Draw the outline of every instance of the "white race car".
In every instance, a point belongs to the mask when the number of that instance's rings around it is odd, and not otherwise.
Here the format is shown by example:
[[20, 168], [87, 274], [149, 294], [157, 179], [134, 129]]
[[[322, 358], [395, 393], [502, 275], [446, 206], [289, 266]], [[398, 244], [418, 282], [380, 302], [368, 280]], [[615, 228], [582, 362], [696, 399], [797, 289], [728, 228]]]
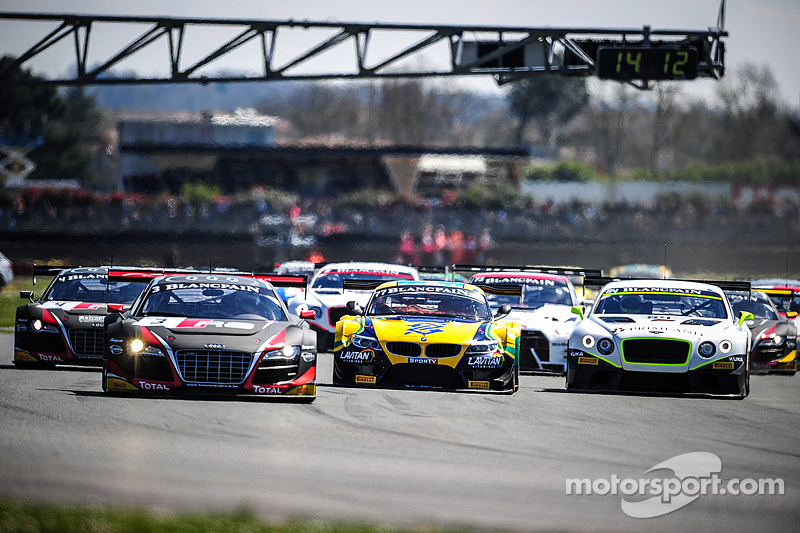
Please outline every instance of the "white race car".
[[592, 390], [664, 393], [689, 393], [729, 395], [744, 399], [749, 393], [751, 331], [744, 322], [754, 315], [744, 312], [737, 318], [722, 287], [728, 290], [750, 290], [749, 283], [725, 282], [716, 283], [673, 280], [637, 279], [606, 283], [586, 316], [578, 306], [574, 311], [580, 318], [569, 339], [566, 390]]
[[496, 267], [472, 276], [469, 283], [477, 285], [506, 286], [517, 285], [523, 287], [521, 296], [506, 295], [499, 293], [486, 293], [493, 311], [505, 304], [511, 305], [512, 310], [506, 319], [519, 323], [522, 329], [519, 358], [520, 371], [548, 371], [565, 373], [567, 363], [567, 341], [578, 319], [571, 309], [579, 303], [573, 284], [565, 274], [575, 275], [577, 272], [560, 269], [549, 269], [549, 274], [538, 268], [510, 267]]
[[332, 351], [337, 321], [343, 316], [349, 314], [346, 305], [348, 301], [356, 301], [360, 306], [365, 306], [372, 292], [371, 290], [343, 291], [343, 279], [370, 281], [382, 280], [386, 281], [419, 280], [419, 274], [416, 268], [402, 265], [374, 262], [345, 262], [341, 263], [330, 263], [317, 270], [305, 294], [292, 297], [286, 302], [290, 312], [296, 314], [305, 309], [314, 311], [317, 317], [307, 320], [313, 330], [317, 332], [319, 350]]

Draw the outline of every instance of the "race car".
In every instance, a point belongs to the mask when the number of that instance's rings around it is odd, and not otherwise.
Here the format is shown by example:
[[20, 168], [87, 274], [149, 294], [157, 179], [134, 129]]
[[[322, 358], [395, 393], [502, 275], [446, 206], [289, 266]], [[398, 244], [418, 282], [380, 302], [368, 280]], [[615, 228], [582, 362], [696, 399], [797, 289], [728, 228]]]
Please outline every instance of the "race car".
[[796, 344], [797, 340], [797, 327], [794, 322], [779, 314], [773, 302], [764, 292], [754, 290], [750, 292], [726, 292], [734, 313], [745, 311], [753, 314], [754, 319], [745, 321], [752, 333], [752, 344], [750, 353], [751, 361], [751, 373], [783, 373], [791, 375], [796, 374], [797, 364]]
[[367, 280], [380, 281], [403, 280], [419, 280], [417, 268], [386, 263], [370, 262], [346, 262], [342, 263], [329, 263], [318, 270], [312, 279], [305, 294], [292, 297], [287, 302], [288, 311], [296, 314], [304, 310], [313, 310], [317, 317], [309, 320], [310, 327], [317, 332], [320, 350], [330, 351], [333, 349], [336, 324], [339, 319], [348, 313], [346, 306], [348, 301], [356, 301], [363, 306], [369, 298], [371, 291], [343, 291], [343, 280]]
[[[471, 276], [469, 283], [479, 285], [522, 285], [521, 296], [487, 293], [491, 307], [496, 309], [506, 302], [513, 309], [507, 318], [519, 323], [522, 329], [519, 359], [520, 371], [545, 371], [563, 374], [566, 370], [567, 341], [577, 320], [577, 316], [572, 313], [572, 308], [578, 304], [578, 298], [573, 285], [568, 276], [583, 276], [587, 271], [546, 267], [455, 267], [462, 269], [467, 268], [485, 270]], [[588, 271], [594, 275], [599, 275], [600, 271]]]
[[[298, 317], [289, 314], [270, 281], [274, 277], [267, 275], [228, 272], [155, 275], [128, 312], [114, 306], [104, 323], [106, 342], [103, 364], [102, 388], [108, 394], [156, 393], [163, 395], [232, 395], [287, 396], [302, 402], [312, 402], [316, 395], [316, 335], [304, 320], [312, 314], [307, 312]], [[125, 279], [127, 273], [111, 271], [111, 279]]]
[[426, 281], [396, 281], [381, 284], [376, 287], [364, 309], [353, 300], [347, 305], [350, 313], [336, 323], [333, 371], [333, 385], [454, 390], [500, 391], [513, 394], [519, 387], [519, 368], [518, 361], [520, 330], [518, 323], [503, 320], [511, 308], [505, 304], [494, 317], [485, 294], [480, 288], [465, 283]]
[[14, 331], [14, 363], [17, 368], [45, 368], [60, 364], [99, 366], [102, 362], [104, 348], [103, 337], [103, 323], [110, 303], [129, 306], [141, 292], [143, 285], [124, 280], [108, 282], [108, 267], [50, 267], [33, 265], [34, 285], [37, 276], [55, 276], [37, 300], [33, 291], [20, 291], [20, 297], [28, 299], [29, 303], [17, 307]]
[[643, 279], [616, 281], [600, 278], [593, 282], [604, 285], [587, 315], [577, 306], [574, 311], [580, 318], [568, 340], [566, 390], [627, 391], [649, 393], [688, 393], [730, 395], [741, 399], [749, 395], [751, 333], [744, 321], [753, 318], [752, 313], [742, 312], [737, 320], [723, 289], [750, 291], [749, 283], [730, 282], [713, 284], [705, 282]]
[[800, 319], [797, 314], [800, 312], [800, 281], [788, 280], [775, 280], [770, 283], [766, 283], [763, 281], [753, 283], [754, 288], [767, 294], [774, 304], [780, 315], [794, 321], [796, 325]]

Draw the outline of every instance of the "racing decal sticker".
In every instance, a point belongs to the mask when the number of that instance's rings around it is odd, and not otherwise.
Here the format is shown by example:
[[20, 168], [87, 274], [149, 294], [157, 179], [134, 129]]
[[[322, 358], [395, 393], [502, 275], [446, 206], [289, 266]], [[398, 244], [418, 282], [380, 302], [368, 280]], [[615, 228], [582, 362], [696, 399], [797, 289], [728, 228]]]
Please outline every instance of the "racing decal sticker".
[[361, 351], [350, 351], [344, 352], [339, 354], [339, 359], [344, 362], [353, 363], [370, 363], [375, 359], [375, 355], [373, 350], [368, 349]]
[[712, 364], [713, 369], [722, 369], [733, 370], [735, 367], [734, 363], [729, 361], [717, 361]]
[[677, 287], [614, 287], [606, 289], [601, 298], [603, 299], [613, 295], [630, 294], [670, 294], [709, 298], [719, 300], [723, 299], [719, 295], [711, 291], [697, 289], [693, 289]]
[[223, 289], [248, 292], [259, 293], [260, 283], [253, 285], [248, 285], [241, 283], [204, 282], [193, 283], [167, 283], [162, 285], [158, 285], [153, 288], [152, 292], [181, 290], [192, 289]]
[[106, 308], [106, 303], [92, 303], [68, 301], [63, 302], [57, 301], [48, 301], [40, 305], [46, 309], [61, 309], [66, 311], [77, 310], [96, 310]]
[[503, 358], [498, 356], [472, 356], [468, 358], [468, 365], [476, 369], [488, 369], [499, 368], [503, 362]]
[[247, 322], [230, 321], [226, 321], [210, 319], [191, 319], [179, 317], [170, 317], [166, 318], [152, 317], [145, 317], [135, 323], [136, 326], [148, 327], [159, 326], [171, 329], [186, 328], [199, 329], [211, 327], [246, 330], [251, 330], [255, 328], [255, 324]]
[[490, 385], [489, 381], [474, 381], [470, 380], [469, 382], [468, 380], [468, 387], [472, 389], [489, 389]]
[[411, 283], [407, 285], [400, 285], [392, 287], [388, 287], [375, 292], [375, 296], [381, 296], [400, 293], [423, 293], [446, 294], [476, 298], [479, 293], [473, 289], [466, 289], [460, 286], [438, 285], [436, 286]]
[[424, 336], [436, 333], [441, 333], [445, 331], [445, 324], [441, 322], [417, 321], [408, 320], [407, 325], [408, 329], [404, 335], [415, 334]]
[[579, 357], [578, 360], [578, 364], [598, 365], [598, 359], [593, 357]]
[[355, 377], [355, 383], [358, 384], [360, 383], [365, 384], [375, 384], [377, 381], [377, 376], [357, 375]]
[[646, 325], [619, 327], [612, 328], [611, 331], [614, 334], [629, 332], [645, 331], [653, 334], [670, 333], [695, 336], [696, 337], [703, 337], [704, 333], [700, 330], [685, 328], [674, 327], [666, 325], [656, 324], [644, 324]]
[[141, 380], [135, 380], [135, 381], [141, 390], [152, 391], [168, 391], [172, 389], [172, 384], [168, 383], [153, 382]]
[[560, 282], [553, 279], [549, 279], [529, 277], [488, 277], [475, 278], [474, 283], [508, 284], [519, 285], [532, 285], [553, 287], [557, 286], [566, 287], [566, 283]]
[[439, 360], [435, 358], [427, 358], [409, 357], [408, 359], [408, 363], [432, 364], [438, 364]]

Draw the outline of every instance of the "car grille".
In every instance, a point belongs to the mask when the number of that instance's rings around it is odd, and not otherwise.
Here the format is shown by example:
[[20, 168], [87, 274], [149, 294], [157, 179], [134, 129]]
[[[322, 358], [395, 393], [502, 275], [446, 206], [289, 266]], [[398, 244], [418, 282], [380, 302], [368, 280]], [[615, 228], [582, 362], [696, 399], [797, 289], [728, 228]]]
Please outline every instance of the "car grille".
[[180, 350], [175, 353], [179, 368], [184, 380], [188, 382], [205, 383], [214, 383], [235, 384], [243, 382], [252, 360], [252, 354], [247, 352], [212, 350]]
[[396, 385], [400, 385], [442, 388], [463, 388], [465, 384], [459, 379], [455, 370], [448, 366], [443, 365], [425, 364], [398, 364], [392, 366], [390, 371], [392, 379]]
[[689, 342], [669, 339], [627, 339], [622, 342], [622, 350], [623, 358], [626, 362], [631, 363], [666, 364], [684, 364], [688, 361], [691, 345]]
[[330, 308], [328, 313], [329, 315], [329, 322], [331, 327], [335, 327], [336, 323], [344, 316], [350, 314], [346, 307], [336, 307], [334, 308]]
[[394, 355], [406, 357], [420, 357], [422, 352], [420, 345], [416, 343], [406, 342], [386, 342], [386, 350]]
[[520, 370], [527, 370], [538, 369], [539, 365], [533, 354], [534, 350], [540, 361], [550, 361], [550, 344], [547, 338], [541, 332], [535, 331], [522, 331], [520, 339]]
[[457, 344], [430, 344], [425, 347], [425, 353], [428, 358], [440, 358], [453, 357], [459, 355], [462, 349], [462, 346]]
[[69, 341], [75, 355], [94, 358], [102, 358], [104, 350], [104, 333], [102, 329], [96, 328], [69, 328], [68, 332]]

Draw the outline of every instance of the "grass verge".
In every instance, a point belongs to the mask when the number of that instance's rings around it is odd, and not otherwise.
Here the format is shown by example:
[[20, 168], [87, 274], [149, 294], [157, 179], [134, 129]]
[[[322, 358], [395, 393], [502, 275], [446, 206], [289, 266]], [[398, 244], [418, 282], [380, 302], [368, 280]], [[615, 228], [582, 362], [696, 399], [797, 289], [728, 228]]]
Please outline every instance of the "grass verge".
[[406, 529], [370, 524], [353, 524], [301, 519], [295, 519], [278, 523], [268, 523], [259, 519], [249, 510], [245, 509], [226, 514], [207, 513], [193, 514], [181, 514], [161, 513], [139, 509], [108, 507], [90, 507], [35, 503], [25, 503], [13, 498], [0, 498], [0, 533], [225, 533], [396, 533], [415, 532], [436, 533], [441, 530], [426, 525], [422, 528]]

